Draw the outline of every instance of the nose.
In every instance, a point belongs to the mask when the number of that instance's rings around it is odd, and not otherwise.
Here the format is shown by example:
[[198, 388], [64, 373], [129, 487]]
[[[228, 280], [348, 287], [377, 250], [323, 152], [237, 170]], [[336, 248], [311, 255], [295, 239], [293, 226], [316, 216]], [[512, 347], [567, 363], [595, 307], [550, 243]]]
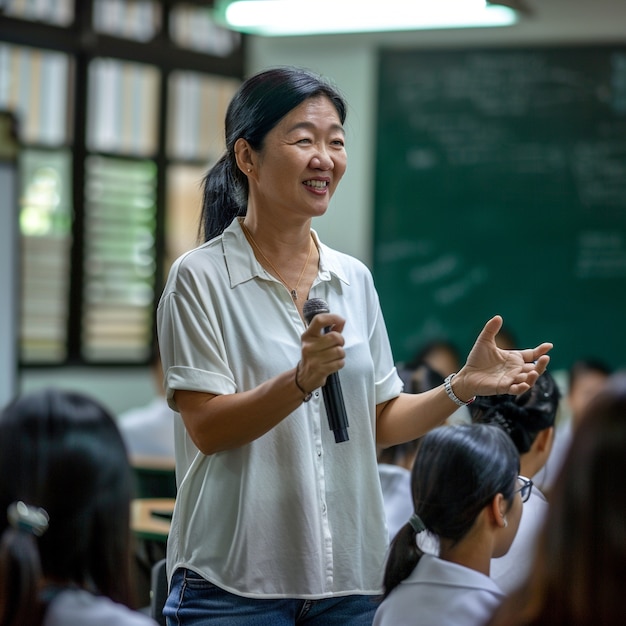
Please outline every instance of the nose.
[[325, 147], [319, 146], [314, 154], [311, 159], [310, 165], [312, 169], [327, 170], [332, 170], [334, 167], [334, 162]]

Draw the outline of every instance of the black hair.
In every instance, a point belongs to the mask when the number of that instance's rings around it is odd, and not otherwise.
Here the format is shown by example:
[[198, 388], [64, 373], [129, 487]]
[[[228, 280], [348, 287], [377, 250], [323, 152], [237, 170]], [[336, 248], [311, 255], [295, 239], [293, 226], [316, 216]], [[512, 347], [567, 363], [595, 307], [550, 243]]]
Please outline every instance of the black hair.
[[347, 105], [340, 92], [325, 79], [309, 70], [293, 67], [279, 67], [260, 72], [247, 79], [240, 87], [228, 106], [225, 119], [225, 153], [203, 178], [203, 202], [200, 227], [201, 239], [207, 241], [221, 234], [236, 215], [245, 216], [247, 208], [248, 181], [237, 165], [233, 147], [239, 138], [245, 139], [255, 151], [260, 151], [267, 135], [283, 117], [306, 100], [319, 96], [325, 96], [332, 102], [343, 125], [347, 114]]
[[[105, 595], [118, 602], [132, 606], [130, 531], [130, 502], [132, 495], [132, 474], [125, 447], [114, 418], [102, 405], [88, 397], [74, 392], [47, 389], [20, 396], [6, 407], [0, 416], [0, 624], [25, 626], [39, 623], [44, 609], [39, 593], [43, 578], [63, 586], [77, 586]], [[20, 500], [30, 506], [43, 508], [49, 516], [49, 528], [39, 537], [9, 524], [6, 510]]]
[[[519, 455], [509, 437], [500, 429], [492, 425], [466, 425], [443, 426], [430, 431], [420, 439], [411, 477], [412, 493], [414, 509], [428, 531], [455, 544], [464, 538], [471, 528], [480, 512], [500, 493], [510, 505], [515, 494], [515, 479], [519, 471]], [[408, 577], [418, 563], [423, 553], [416, 540], [417, 532], [408, 521], [398, 532], [391, 545], [384, 574], [384, 597], [388, 596], [395, 587]]]
[[441, 351], [447, 352], [455, 361], [460, 362], [461, 356], [458, 347], [450, 340], [443, 338], [436, 338], [427, 342], [416, 352], [411, 360], [406, 364], [409, 369], [416, 369], [427, 362], [431, 354]]
[[539, 432], [554, 425], [560, 402], [561, 394], [555, 380], [549, 372], [545, 371], [528, 391], [517, 396], [504, 394], [489, 396], [478, 396], [468, 407], [472, 416], [472, 422], [494, 424], [504, 429], [514, 442], [521, 455], [529, 451]]
[[568, 389], [572, 389], [576, 384], [580, 378], [589, 373], [596, 373], [608, 377], [611, 375], [612, 370], [607, 364], [600, 360], [595, 358], [583, 358], [575, 361], [570, 367], [568, 371]]

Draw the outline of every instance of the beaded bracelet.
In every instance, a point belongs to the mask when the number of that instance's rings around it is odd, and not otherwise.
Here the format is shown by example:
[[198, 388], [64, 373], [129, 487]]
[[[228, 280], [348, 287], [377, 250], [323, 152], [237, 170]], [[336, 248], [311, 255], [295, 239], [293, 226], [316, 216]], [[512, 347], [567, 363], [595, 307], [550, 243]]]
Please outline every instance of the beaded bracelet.
[[312, 392], [306, 392], [302, 387], [298, 381], [298, 376], [300, 368], [301, 362], [299, 361], [296, 368], [294, 380], [297, 387], [300, 390], [304, 397], [302, 402], [307, 402], [311, 399], [312, 395]]
[[464, 401], [458, 398], [452, 389], [451, 380], [457, 373], [452, 373], [444, 379], [444, 388], [448, 396], [453, 402], [459, 406], [466, 406], [472, 403], [477, 398], [474, 395], [469, 401]]

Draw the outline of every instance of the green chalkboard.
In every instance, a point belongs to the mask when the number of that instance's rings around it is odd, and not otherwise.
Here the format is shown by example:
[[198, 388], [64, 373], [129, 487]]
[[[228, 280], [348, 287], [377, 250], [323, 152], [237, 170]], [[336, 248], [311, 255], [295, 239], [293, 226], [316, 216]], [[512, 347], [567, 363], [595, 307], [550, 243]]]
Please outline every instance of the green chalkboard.
[[455, 342], [465, 355], [483, 323], [498, 312], [522, 346], [553, 341], [552, 367], [567, 368], [575, 358], [592, 356], [606, 360], [612, 367], [626, 366], [626, 47], [584, 47], [527, 49], [449, 50], [445, 51], [381, 50], [379, 60], [375, 196], [374, 274], [396, 359], [406, 360], [429, 339], [443, 337]]

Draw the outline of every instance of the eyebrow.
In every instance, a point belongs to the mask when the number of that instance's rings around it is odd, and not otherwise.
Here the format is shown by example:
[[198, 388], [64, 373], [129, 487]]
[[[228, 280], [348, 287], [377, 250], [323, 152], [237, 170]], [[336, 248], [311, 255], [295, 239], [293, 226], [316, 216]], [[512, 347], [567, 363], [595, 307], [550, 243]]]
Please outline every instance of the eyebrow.
[[[318, 128], [313, 123], [305, 121], [295, 124], [286, 131], [289, 133], [299, 129], [315, 130]], [[337, 131], [345, 135], [345, 129], [340, 123], [336, 123], [332, 124], [330, 130], [333, 131]]]

